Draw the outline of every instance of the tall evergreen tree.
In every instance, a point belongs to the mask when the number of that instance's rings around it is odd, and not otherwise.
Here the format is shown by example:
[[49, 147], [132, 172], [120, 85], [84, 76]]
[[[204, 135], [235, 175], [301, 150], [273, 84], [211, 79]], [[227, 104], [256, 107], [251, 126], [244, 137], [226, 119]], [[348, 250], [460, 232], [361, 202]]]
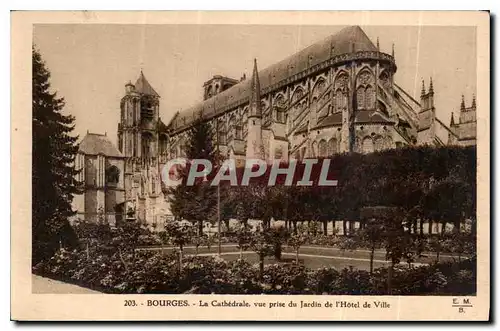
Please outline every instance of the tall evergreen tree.
[[[203, 229], [203, 221], [214, 221], [216, 217], [217, 193], [217, 187], [210, 186], [210, 182], [199, 180], [195, 181], [195, 185], [189, 186], [185, 186], [188, 175], [189, 165], [180, 170], [180, 179], [183, 183], [175, 187], [166, 188], [166, 193], [170, 202], [172, 213], [179, 219], [185, 219], [198, 224], [198, 232], [201, 236]], [[201, 159], [209, 160], [215, 169], [220, 159], [219, 154], [214, 146], [213, 137], [214, 130], [209, 123], [198, 118], [190, 130], [188, 135], [185, 153], [188, 160]]]
[[74, 215], [71, 206], [73, 194], [79, 193], [79, 185], [74, 176], [79, 172], [74, 169], [73, 164], [78, 148], [75, 144], [78, 138], [70, 135], [74, 128], [74, 116], [61, 114], [65, 103], [63, 98], [58, 98], [56, 94], [50, 91], [50, 73], [38, 50], [33, 47], [32, 52], [32, 254], [32, 264], [36, 263], [42, 259], [49, 257], [61, 246], [76, 246], [76, 237], [73, 230], [68, 221], [68, 217]]

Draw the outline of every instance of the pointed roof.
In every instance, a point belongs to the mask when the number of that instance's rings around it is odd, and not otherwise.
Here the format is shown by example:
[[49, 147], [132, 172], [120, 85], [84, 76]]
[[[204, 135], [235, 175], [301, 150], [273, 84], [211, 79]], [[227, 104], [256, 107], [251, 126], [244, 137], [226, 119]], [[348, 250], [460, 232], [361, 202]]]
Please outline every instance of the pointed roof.
[[144, 95], [148, 95], [152, 96], [159, 97], [158, 93], [156, 92], [147, 80], [141, 69], [141, 71], [140, 75], [135, 84], [135, 91], [139, 93]]
[[472, 103], [471, 107], [473, 108], [476, 108], [476, 97], [474, 93], [472, 99]]
[[[351, 26], [345, 28], [334, 34], [309, 46], [290, 56], [264, 69], [259, 72], [259, 79], [261, 90], [269, 87], [275, 84], [306, 70], [308, 68], [316, 65], [336, 56], [353, 52], [370, 51], [376, 52], [377, 48], [359, 26]], [[245, 80], [230, 88], [192, 107], [182, 111], [175, 119], [171, 120], [169, 126], [173, 126], [176, 129], [183, 128], [191, 122], [202, 112], [204, 117], [211, 117], [216, 115], [224, 106], [235, 104], [248, 97], [251, 86], [251, 80]]]
[[250, 116], [255, 116], [260, 117], [262, 116], [261, 111], [261, 107], [260, 103], [261, 99], [260, 94], [260, 85], [259, 74], [257, 68], [257, 61], [258, 60], [254, 59], [253, 73], [252, 73], [250, 93], [249, 100], [249, 102], [251, 106], [251, 110]]
[[93, 133], [87, 133], [80, 143], [79, 148], [79, 152], [88, 155], [97, 155], [101, 154], [110, 157], [115, 157], [120, 158], [124, 157], [123, 155], [109, 139], [106, 135], [99, 134]]
[[464, 96], [462, 93], [461, 106], [460, 104], [460, 108], [463, 112], [465, 109], [465, 103]]
[[455, 125], [454, 118], [454, 113], [452, 112], [451, 114], [450, 127], [453, 127]]

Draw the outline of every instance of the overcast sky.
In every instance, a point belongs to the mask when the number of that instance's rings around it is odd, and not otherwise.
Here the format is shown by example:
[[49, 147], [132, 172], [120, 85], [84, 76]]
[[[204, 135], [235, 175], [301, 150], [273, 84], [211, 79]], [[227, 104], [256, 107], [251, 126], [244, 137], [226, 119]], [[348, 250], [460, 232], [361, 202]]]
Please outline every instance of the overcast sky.
[[[94, 133], [106, 133], [115, 144], [120, 112], [119, 104], [125, 90], [124, 86], [129, 80], [134, 83], [142, 69], [147, 79], [160, 95], [160, 115], [166, 124], [177, 111], [187, 108], [202, 99], [204, 82], [217, 73], [238, 79], [245, 73], [250, 77], [254, 58], [258, 60], [260, 70], [340, 30], [343, 26], [280, 26], [258, 25], [119, 25], [115, 24], [99, 25], [55, 25], [35, 25], [34, 30], [34, 41], [52, 74], [51, 85], [66, 101], [65, 111], [76, 116], [76, 132], [82, 139], [87, 130]], [[396, 82], [419, 101], [422, 77], [428, 86], [429, 77], [433, 76], [437, 115], [445, 124], [449, 124], [451, 111], [458, 112], [462, 93], [465, 94], [466, 104], [470, 104], [472, 96], [476, 91], [476, 32], [474, 27], [397, 27], [361, 26], [374, 44], [379, 36], [381, 51], [391, 54], [391, 44], [395, 42], [395, 54], [397, 67]]]

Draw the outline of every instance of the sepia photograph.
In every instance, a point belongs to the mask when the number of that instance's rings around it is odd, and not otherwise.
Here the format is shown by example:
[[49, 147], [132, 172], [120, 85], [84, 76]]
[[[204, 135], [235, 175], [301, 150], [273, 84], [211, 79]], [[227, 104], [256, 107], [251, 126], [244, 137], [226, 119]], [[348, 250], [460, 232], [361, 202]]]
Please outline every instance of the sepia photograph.
[[[490, 66], [478, 51], [483, 37], [475, 24], [437, 24], [371, 23], [299, 23], [291, 18], [287, 23], [194, 23], [52, 22], [48, 20], [31, 24], [31, 113], [25, 113], [31, 136], [22, 137], [31, 145], [31, 209], [25, 213], [30, 242], [23, 248], [29, 264], [29, 295], [67, 295], [77, 301], [85, 294], [113, 298], [128, 310], [160, 307], [180, 309], [244, 309], [257, 321], [259, 303], [272, 315], [276, 309], [318, 309], [374, 311], [397, 307], [385, 298], [442, 297], [451, 312], [446, 319], [475, 318], [480, 285], [489, 293], [489, 212], [478, 218], [479, 200], [488, 205], [489, 196], [480, 194], [479, 186], [489, 191], [489, 172], [477, 173], [490, 159], [481, 152], [489, 149], [489, 85], [480, 85], [478, 76]], [[475, 20], [488, 24], [489, 16], [470, 11]], [[480, 264], [486, 274], [479, 283]]]

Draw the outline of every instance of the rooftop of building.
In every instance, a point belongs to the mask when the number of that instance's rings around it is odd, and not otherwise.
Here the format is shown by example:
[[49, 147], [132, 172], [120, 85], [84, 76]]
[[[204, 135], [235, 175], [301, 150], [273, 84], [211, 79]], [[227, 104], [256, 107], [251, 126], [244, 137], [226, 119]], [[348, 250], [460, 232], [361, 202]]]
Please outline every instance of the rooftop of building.
[[[378, 51], [377, 48], [359, 26], [347, 27], [336, 33], [316, 43], [311, 45], [279, 62], [264, 69], [259, 72], [260, 86], [262, 90], [282, 81], [320, 63], [338, 55], [357, 52], [368, 51]], [[223, 111], [226, 106], [248, 99], [250, 91], [251, 80], [243, 80], [243, 81], [205, 101], [199, 103], [192, 107], [177, 113], [167, 126], [175, 131], [187, 126], [196, 118], [201, 115], [205, 118], [210, 118]]]
[[80, 143], [79, 148], [79, 152], [88, 155], [97, 155], [101, 154], [105, 156], [110, 157], [120, 158], [124, 157], [123, 155], [109, 139], [106, 134], [102, 134], [92, 133], [87, 132], [87, 133]]

